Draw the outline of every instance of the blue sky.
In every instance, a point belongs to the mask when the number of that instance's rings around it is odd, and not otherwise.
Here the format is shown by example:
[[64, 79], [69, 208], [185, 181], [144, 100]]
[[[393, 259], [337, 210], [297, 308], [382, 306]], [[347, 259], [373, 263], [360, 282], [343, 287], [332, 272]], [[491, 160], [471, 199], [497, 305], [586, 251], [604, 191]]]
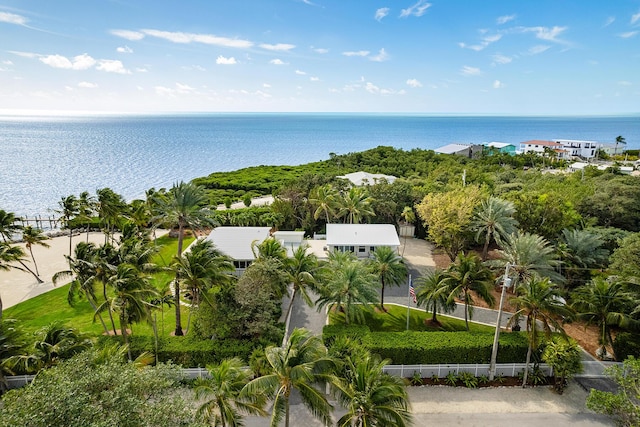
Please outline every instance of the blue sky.
[[130, 0], [0, 0], [0, 112], [66, 111], [138, 113], [171, 112], [379, 112], [442, 114], [529, 114], [540, 115], [627, 114], [640, 112], [640, 0], [535, 0], [525, 1], [501, 0], [212, 0], [206, 1]]

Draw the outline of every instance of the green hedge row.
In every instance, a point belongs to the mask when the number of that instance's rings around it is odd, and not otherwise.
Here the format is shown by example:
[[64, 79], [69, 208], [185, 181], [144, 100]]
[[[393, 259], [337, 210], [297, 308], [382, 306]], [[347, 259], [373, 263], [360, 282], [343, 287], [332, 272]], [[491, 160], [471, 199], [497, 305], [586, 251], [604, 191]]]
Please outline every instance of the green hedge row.
[[613, 345], [614, 352], [617, 360], [622, 361], [626, 359], [630, 356], [633, 356], [640, 359], [640, 334], [636, 334], [627, 332], [620, 332], [614, 340]]
[[[238, 357], [247, 362], [251, 353], [254, 349], [261, 346], [261, 342], [230, 339], [220, 340], [197, 341], [187, 337], [174, 337], [158, 340], [158, 351], [156, 357], [158, 362], [166, 362], [171, 361], [184, 367], [204, 367], [209, 364], [215, 364], [227, 358]], [[155, 339], [151, 336], [130, 336], [131, 353], [134, 358], [144, 352], [156, 354]], [[121, 337], [104, 336], [99, 338], [99, 344], [122, 344]]]
[[[397, 332], [370, 332], [366, 326], [358, 325], [349, 326], [339, 325], [330, 325], [324, 327], [323, 336], [326, 345], [330, 345], [337, 336], [345, 335], [360, 339], [369, 350], [385, 359], [391, 359], [393, 364], [434, 364], [457, 363], [469, 364], [490, 362], [494, 333], [466, 332], [419, 332], [415, 331]], [[500, 344], [497, 363], [520, 363], [525, 361], [528, 344], [526, 333], [503, 333], [500, 337]]]

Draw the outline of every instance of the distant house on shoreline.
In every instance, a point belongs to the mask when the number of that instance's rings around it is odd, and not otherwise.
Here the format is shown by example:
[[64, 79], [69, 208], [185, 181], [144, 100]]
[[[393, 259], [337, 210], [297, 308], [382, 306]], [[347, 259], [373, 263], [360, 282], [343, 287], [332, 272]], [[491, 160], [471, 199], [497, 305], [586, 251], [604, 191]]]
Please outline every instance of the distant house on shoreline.
[[434, 152], [438, 154], [451, 154], [458, 155], [470, 158], [477, 158], [482, 154], [484, 146], [480, 145], [453, 143], [435, 149]]
[[498, 151], [496, 152], [512, 155], [516, 155], [516, 147], [514, 144], [501, 142], [490, 142], [485, 144], [486, 150], [485, 150], [489, 155], [493, 151]]
[[548, 150], [555, 152], [558, 159], [568, 160], [575, 157], [586, 159], [591, 159], [595, 157], [597, 150], [602, 144], [595, 141], [560, 139], [555, 139], [550, 141], [536, 140], [525, 141], [520, 144], [520, 153], [534, 152], [540, 155], [545, 155]]
[[538, 155], [544, 155], [550, 150], [555, 153], [556, 157], [559, 159], [567, 159], [569, 154], [564, 148], [562, 144], [558, 142], [551, 141], [537, 140], [531, 140], [520, 143], [520, 153], [528, 153], [532, 152]]
[[342, 179], [349, 180], [351, 184], [357, 187], [365, 185], [373, 185], [383, 180], [387, 181], [390, 184], [394, 182], [397, 178], [397, 177], [389, 175], [379, 174], [374, 174], [362, 171], [361, 171], [335, 177]]

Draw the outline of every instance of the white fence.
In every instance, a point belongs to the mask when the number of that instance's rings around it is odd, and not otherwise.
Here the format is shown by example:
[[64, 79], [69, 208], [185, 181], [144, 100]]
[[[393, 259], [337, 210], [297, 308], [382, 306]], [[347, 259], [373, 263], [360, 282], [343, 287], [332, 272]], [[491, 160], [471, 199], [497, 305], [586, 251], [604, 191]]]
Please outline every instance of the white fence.
[[[485, 376], [489, 376], [490, 364], [439, 364], [437, 365], [386, 365], [382, 370], [392, 376], [407, 378], [413, 377], [416, 373], [420, 374], [421, 378], [444, 378], [450, 373], [456, 375], [466, 372], [478, 377]], [[524, 372], [525, 367], [525, 363], [515, 363], [511, 364], [496, 364], [496, 376], [509, 377], [515, 377]], [[546, 376], [551, 376], [553, 372], [552, 368], [545, 364], [540, 364], [539, 367]], [[530, 364], [530, 370], [534, 365]]]

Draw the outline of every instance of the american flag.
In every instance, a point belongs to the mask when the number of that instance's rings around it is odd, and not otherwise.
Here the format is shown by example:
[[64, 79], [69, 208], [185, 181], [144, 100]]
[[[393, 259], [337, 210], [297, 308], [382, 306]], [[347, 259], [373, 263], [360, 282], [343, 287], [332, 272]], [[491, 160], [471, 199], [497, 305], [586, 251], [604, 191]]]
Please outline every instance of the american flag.
[[412, 298], [414, 303], [417, 303], [416, 292], [415, 294], [415, 289], [412, 283], [412, 281], [410, 278], [409, 285], [409, 293]]

